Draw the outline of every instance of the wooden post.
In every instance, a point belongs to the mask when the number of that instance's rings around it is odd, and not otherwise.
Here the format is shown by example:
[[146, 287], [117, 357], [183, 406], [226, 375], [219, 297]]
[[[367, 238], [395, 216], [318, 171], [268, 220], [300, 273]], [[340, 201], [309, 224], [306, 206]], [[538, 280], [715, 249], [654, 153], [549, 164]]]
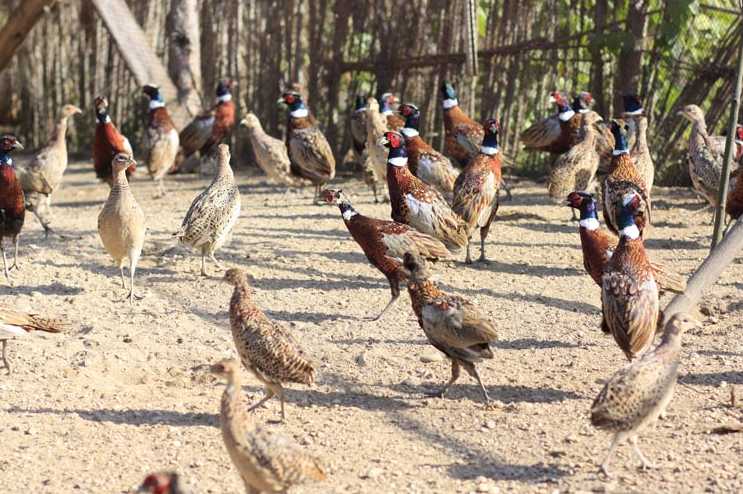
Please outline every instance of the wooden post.
[[13, 56], [28, 34], [47, 9], [57, 1], [55, 0], [24, 0], [12, 11], [6, 23], [0, 31], [0, 71], [7, 67]]
[[168, 39], [169, 55], [168, 72], [178, 90], [178, 99], [192, 117], [202, 111], [202, 103], [200, 97], [201, 74], [200, 37], [198, 17], [198, 0], [172, 0], [166, 23], [166, 30]]
[[737, 66], [737, 76], [733, 101], [731, 101], [729, 123], [725, 147], [722, 170], [718, 194], [718, 207], [715, 212], [713, 235], [711, 245], [712, 250], [722, 238], [728, 189], [730, 169], [735, 139], [736, 139], [736, 129], [740, 105], [741, 89], [743, 82], [743, 39], [739, 41], [739, 48]]
[[667, 323], [674, 314], [681, 312], [687, 312], [699, 302], [704, 290], [716, 282], [722, 272], [735, 258], [743, 246], [743, 221], [737, 221], [730, 231], [712, 251], [702, 264], [693, 274], [687, 283], [686, 291], [675, 296], [663, 311], [663, 326]]

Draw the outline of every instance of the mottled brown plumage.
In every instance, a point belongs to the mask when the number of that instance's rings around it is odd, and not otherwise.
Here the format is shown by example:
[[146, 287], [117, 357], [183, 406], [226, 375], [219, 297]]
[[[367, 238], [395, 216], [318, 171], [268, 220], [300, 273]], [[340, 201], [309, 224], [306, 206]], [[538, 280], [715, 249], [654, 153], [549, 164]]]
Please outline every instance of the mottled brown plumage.
[[338, 205], [345, 224], [354, 239], [362, 249], [370, 263], [385, 275], [389, 283], [392, 295], [391, 299], [379, 315], [372, 320], [378, 320], [393, 304], [399, 296], [400, 292], [399, 284], [404, 280], [404, 276], [399, 269], [405, 252], [411, 252], [428, 259], [445, 259], [450, 257], [450, 253], [442, 242], [435, 238], [422, 233], [407, 225], [393, 221], [381, 220], [362, 215], [355, 210], [346, 196], [339, 190], [327, 189], [322, 192], [323, 199], [329, 203], [334, 203]]
[[486, 404], [490, 399], [475, 366], [484, 359], [492, 359], [494, 355], [489, 345], [497, 339], [496, 328], [477, 307], [462, 297], [445, 293], [432, 281], [423, 259], [419, 256], [406, 252], [404, 259], [404, 266], [408, 275], [408, 289], [413, 309], [420, 325], [431, 344], [450, 359], [452, 365], [450, 381], [434, 395], [443, 397], [447, 390], [459, 378], [461, 366], [477, 381], [481, 388]]
[[675, 314], [666, 325], [661, 342], [653, 350], [648, 352], [639, 359], [624, 367], [610, 377], [592, 404], [590, 419], [594, 427], [614, 433], [608, 453], [600, 468], [608, 476], [608, 464], [616, 447], [628, 438], [644, 469], [652, 467], [651, 463], [644, 457], [637, 444], [637, 435], [655, 420], [666, 409], [672, 398], [676, 382], [680, 360], [681, 339], [683, 332], [698, 326], [698, 322], [686, 314]]
[[387, 177], [391, 206], [391, 215], [393, 220], [409, 225], [442, 241], [450, 251], [456, 251], [466, 245], [468, 239], [466, 226], [460, 217], [454, 213], [442, 195], [435, 189], [413, 175], [407, 165], [407, 154], [402, 136], [395, 132], [386, 132], [382, 140], [389, 149]]
[[501, 168], [502, 162], [502, 154], [499, 149], [497, 139], [499, 126], [496, 120], [492, 119], [486, 122], [484, 126], [484, 137], [480, 150], [477, 155], [472, 158], [457, 178], [454, 189], [454, 197], [452, 205], [453, 211], [461, 217], [467, 225], [468, 239], [465, 263], [471, 263], [470, 248], [471, 238], [475, 230], [479, 229], [481, 245], [480, 261], [486, 261], [485, 248], [485, 243], [490, 227], [499, 207], [498, 194], [502, 176]]
[[67, 329], [67, 323], [59, 319], [52, 319], [40, 316], [39, 314], [22, 312], [10, 308], [6, 306], [0, 306], [0, 342], [2, 342], [2, 357], [5, 369], [9, 375], [11, 370], [7, 356], [7, 343], [8, 339], [16, 337], [25, 336], [34, 331], [40, 331], [50, 333], [58, 333]]
[[627, 142], [627, 135], [628, 127], [613, 120], [610, 125], [615, 141], [615, 147], [608, 176], [604, 180], [602, 186], [603, 210], [604, 219], [607, 226], [613, 233], [619, 234], [618, 221], [619, 210], [617, 206], [625, 195], [634, 192], [639, 196], [640, 207], [636, 209], [635, 222], [641, 233], [651, 224], [651, 201], [644, 181], [629, 153]]
[[575, 190], [585, 191], [594, 188], [595, 174], [599, 164], [599, 155], [596, 149], [597, 130], [595, 126], [601, 118], [594, 112], [589, 112], [582, 115], [581, 120], [581, 137], [567, 152], [558, 156], [551, 168], [548, 183], [548, 194], [556, 202], [563, 200], [566, 195]]
[[441, 91], [443, 110], [443, 118], [445, 129], [444, 154], [458, 162], [462, 166], [466, 165], [470, 160], [478, 154], [485, 134], [481, 125], [466, 115], [459, 105], [456, 92], [450, 82], [442, 81]]
[[220, 422], [223, 440], [229, 455], [243, 482], [246, 494], [275, 493], [284, 493], [293, 486], [313, 481], [326, 480], [326, 474], [319, 459], [307, 453], [291, 439], [274, 430], [255, 426], [249, 412], [254, 407], [249, 407], [246, 399], [241, 390], [240, 367], [236, 360], [224, 360], [211, 367], [212, 373], [226, 379], [227, 385], [221, 399]]
[[235, 287], [230, 302], [230, 318], [232, 335], [240, 358], [244, 366], [254, 374], [266, 387], [266, 396], [250, 409], [258, 407], [275, 395], [280, 398], [282, 421], [285, 417], [283, 383], [297, 383], [312, 385], [316, 379], [314, 365], [286, 329], [282, 325], [270, 320], [252, 299], [252, 292], [246, 273], [240, 269], [232, 268], [225, 273], [225, 280]]
[[621, 349], [630, 361], [649, 348], [653, 341], [659, 317], [659, 303], [658, 288], [655, 281], [652, 268], [646, 254], [640, 232], [635, 223], [634, 218], [641, 204], [638, 194], [631, 192], [620, 198], [616, 207], [620, 212], [618, 220], [620, 231], [620, 241], [605, 270], [602, 280], [602, 306], [603, 312], [602, 329], [606, 332], [610, 332]]

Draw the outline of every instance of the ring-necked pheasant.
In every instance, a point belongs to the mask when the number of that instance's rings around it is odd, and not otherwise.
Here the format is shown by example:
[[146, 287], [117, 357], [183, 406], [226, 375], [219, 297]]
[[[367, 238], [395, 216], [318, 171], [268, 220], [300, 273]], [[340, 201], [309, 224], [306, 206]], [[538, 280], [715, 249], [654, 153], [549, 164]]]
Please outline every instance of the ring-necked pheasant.
[[378, 103], [382, 114], [386, 119], [388, 131], [398, 131], [403, 127], [405, 122], [396, 111], [399, 102], [397, 98], [393, 93], [389, 92], [385, 93], [379, 98]]
[[455, 160], [462, 166], [466, 165], [470, 160], [479, 153], [484, 136], [483, 129], [481, 125], [470, 118], [460, 107], [456, 92], [452, 84], [445, 80], [441, 84], [441, 93], [445, 131], [444, 154]]
[[401, 273], [400, 268], [404, 254], [410, 252], [417, 254], [427, 259], [446, 259], [450, 257], [450, 253], [442, 242], [407, 225], [393, 221], [377, 219], [362, 215], [355, 210], [349, 200], [340, 190], [327, 189], [322, 192], [323, 199], [327, 202], [337, 204], [345, 224], [351, 235], [361, 248], [371, 264], [384, 274], [389, 283], [391, 291], [391, 299], [378, 316], [371, 320], [378, 320], [392, 306], [399, 296], [400, 292], [400, 283], [405, 280]]
[[[16, 150], [23, 150], [22, 146], [13, 135], [7, 134], [0, 137], [0, 253], [2, 253], [4, 271], [6, 279], [10, 283], [9, 271], [18, 267], [17, 256], [18, 256], [19, 238], [25, 219], [25, 198], [21, 183], [16, 174], [11, 153]], [[14, 244], [14, 264], [8, 267], [4, 245], [4, 237], [10, 237]]]
[[[120, 133], [113, 123], [108, 113], [108, 99], [99, 96], [95, 98], [95, 106], [97, 123], [96, 125], [93, 149], [93, 154], [94, 166], [97, 178], [105, 182], [111, 187], [113, 186], [112, 160], [116, 154], [122, 153], [133, 157], [133, 151], [128, 139]], [[136, 170], [136, 163], [132, 159], [132, 165], [125, 171], [127, 180]]]
[[618, 217], [620, 212], [618, 205], [626, 194], [633, 192], [638, 195], [639, 207], [635, 209], [635, 222], [642, 236], [646, 227], [651, 224], [651, 201], [644, 180], [631, 157], [629, 151], [627, 137], [628, 126], [620, 124], [617, 120], [611, 120], [610, 127], [615, 141], [615, 145], [608, 175], [602, 184], [603, 212], [605, 222], [610, 230], [615, 234], [619, 235]]
[[292, 173], [311, 181], [315, 186], [315, 193], [314, 202], [318, 202], [320, 188], [335, 177], [335, 159], [329, 144], [321, 130], [317, 127], [315, 119], [310, 114], [298, 92], [291, 91], [282, 94], [282, 101], [289, 107], [289, 130], [288, 145], [289, 153], [292, 163]]
[[158, 197], [162, 197], [165, 193], [163, 183], [164, 177], [170, 169], [174, 166], [179, 147], [179, 135], [166, 107], [158, 86], [148, 84], [143, 87], [143, 91], [149, 98], [148, 124], [146, 136], [147, 166], [150, 177], [158, 183]]
[[220, 411], [220, 424], [224, 443], [228, 453], [244, 484], [246, 494], [275, 493], [286, 493], [292, 486], [314, 481], [326, 480], [326, 474], [319, 459], [307, 453], [289, 438], [280, 433], [270, 429], [255, 426], [247, 401], [242, 392], [239, 363], [234, 360], [224, 360], [210, 367], [212, 373], [225, 379], [227, 384], [222, 396]]
[[69, 118], [82, 112], [79, 108], [73, 105], [64, 105], [48, 144], [35, 154], [30, 161], [22, 163], [17, 169], [18, 175], [24, 190], [27, 211], [32, 211], [44, 229], [46, 239], [53, 230], [50, 226], [51, 220], [51, 194], [60, 187], [68, 162], [66, 139]]
[[281, 403], [281, 419], [285, 419], [283, 384], [291, 382], [312, 386], [315, 381], [315, 367], [303, 350], [283, 326], [269, 319], [253, 300], [253, 292], [246, 273], [242, 269], [232, 268], [225, 273], [225, 281], [234, 287], [229, 309], [231, 329], [235, 345], [243, 365], [265, 385], [266, 394], [258, 403], [252, 406], [250, 410], [257, 408], [273, 397], [278, 396]]
[[407, 165], [408, 159], [403, 136], [396, 132], [388, 131], [384, 135], [380, 141], [389, 149], [387, 177], [391, 206], [391, 216], [393, 220], [409, 225], [424, 233], [432, 236], [443, 242], [450, 251], [458, 251], [467, 244], [468, 239], [466, 226], [463, 221], [450, 207], [442, 195], [434, 188], [413, 175]]
[[677, 377], [680, 360], [681, 339], [684, 332], [699, 326], [698, 322], [686, 314], [675, 314], [666, 325], [661, 342], [652, 351], [648, 352], [639, 359], [624, 367], [610, 377], [592, 404], [590, 419], [593, 426], [613, 433], [614, 435], [605, 460], [601, 464], [601, 470], [609, 477], [608, 465], [617, 446], [621, 444], [625, 439], [629, 440], [644, 469], [653, 467], [640, 450], [637, 443], [637, 436], [657, 419], [665, 410], [672, 399]]
[[476, 379], [481, 388], [486, 404], [491, 400], [476, 368], [476, 364], [485, 359], [492, 359], [494, 356], [489, 344], [497, 340], [496, 328], [476, 306], [462, 297], [445, 293], [432, 281], [424, 260], [419, 256], [407, 252], [404, 257], [404, 265], [408, 279], [408, 289], [414, 312], [422, 329], [432, 345], [447, 356], [451, 362], [451, 377], [443, 389], [435, 392], [436, 396], [443, 397], [451, 385], [459, 378], [461, 366]]
[[558, 91], [553, 91], [550, 95], [550, 99], [557, 107], [558, 113], [534, 124], [521, 133], [520, 137], [525, 149], [548, 152], [554, 154], [562, 154], [568, 151], [580, 138], [580, 130], [582, 122], [581, 115], [572, 109], [566, 95]]
[[602, 307], [603, 311], [602, 330], [613, 335], [615, 340], [628, 359], [632, 360], [649, 348], [653, 341], [659, 319], [659, 295], [652, 268], [646, 254], [639, 228], [634, 222], [638, 209], [642, 207], [640, 196], [635, 192], [629, 192], [618, 199], [616, 208], [619, 212], [617, 222], [620, 234], [620, 240], [604, 272], [602, 279]]
[[428, 184], [436, 188], [449, 202], [453, 195], [454, 184], [458, 175], [449, 158], [438, 152], [420, 137], [419, 130], [420, 110], [414, 105], [407, 102], [399, 106], [399, 113], [405, 117], [405, 125], [400, 131], [405, 138], [406, 148], [408, 155], [408, 166], [413, 174]]
[[135, 493], [140, 494], [187, 494], [187, 491], [183, 489], [180, 477], [176, 472], [159, 472], [157, 473], [149, 474], [143, 481]]
[[485, 243], [490, 227], [499, 207], [498, 194], [501, 177], [502, 155], [499, 149], [498, 141], [499, 123], [494, 119], [489, 119], [484, 126], [484, 138], [478, 154], [472, 158], [456, 180], [454, 190], [453, 211], [461, 217], [467, 225], [469, 237], [466, 253], [466, 263], [471, 263], [470, 250], [471, 238], [475, 230], [479, 228], [481, 252], [479, 261], [486, 261], [485, 248]]

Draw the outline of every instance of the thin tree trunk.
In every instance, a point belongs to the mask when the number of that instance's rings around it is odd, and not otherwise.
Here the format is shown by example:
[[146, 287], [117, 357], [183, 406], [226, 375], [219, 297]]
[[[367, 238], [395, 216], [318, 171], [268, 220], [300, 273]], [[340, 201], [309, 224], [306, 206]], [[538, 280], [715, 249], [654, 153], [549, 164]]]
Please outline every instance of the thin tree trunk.
[[198, 19], [198, 0], [172, 0], [166, 23], [166, 34], [168, 42], [168, 72], [178, 90], [178, 100], [192, 117], [201, 111], [202, 105], [200, 96], [201, 90], [201, 52]]

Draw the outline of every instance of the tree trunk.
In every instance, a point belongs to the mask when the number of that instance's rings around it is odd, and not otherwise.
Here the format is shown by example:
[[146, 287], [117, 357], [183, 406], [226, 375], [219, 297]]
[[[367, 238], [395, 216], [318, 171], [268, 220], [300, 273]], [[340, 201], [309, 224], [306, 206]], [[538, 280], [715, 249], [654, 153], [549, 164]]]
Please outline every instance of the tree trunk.
[[178, 99], [192, 117], [201, 112], [202, 104], [200, 96], [201, 90], [201, 56], [198, 17], [198, 0], [172, 0], [167, 18], [166, 29], [169, 51], [168, 72], [178, 91]]
[[[592, 43], [590, 48], [591, 54], [591, 92], [596, 102], [596, 106], [595, 110], [601, 115], [608, 115], [604, 89], [604, 65], [600, 43]], [[607, 0], [596, 0], [594, 15], [595, 28], [597, 32], [604, 32], [606, 24], [607, 4]]]
[[628, 36], [621, 50], [618, 63], [618, 69], [616, 74], [615, 85], [614, 112], [619, 113], [623, 107], [622, 96], [629, 93], [638, 94], [642, 71], [642, 56], [647, 24], [647, 13], [645, 0], [630, 0], [628, 5], [626, 25], [625, 29]]

